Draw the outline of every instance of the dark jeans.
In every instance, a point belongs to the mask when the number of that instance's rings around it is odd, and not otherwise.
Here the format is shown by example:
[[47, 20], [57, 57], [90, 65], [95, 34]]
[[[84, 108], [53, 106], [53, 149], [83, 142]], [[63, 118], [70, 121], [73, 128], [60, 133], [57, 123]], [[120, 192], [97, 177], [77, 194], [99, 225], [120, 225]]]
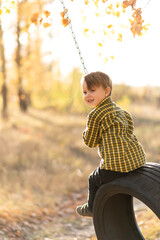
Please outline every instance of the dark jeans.
[[100, 167], [99, 167], [93, 171], [90, 175], [88, 181], [88, 206], [91, 211], [92, 211], [94, 199], [97, 191], [99, 187], [103, 184], [107, 183], [113, 180], [122, 177], [129, 173], [127, 173], [117, 172], [108, 170], [100, 169]]

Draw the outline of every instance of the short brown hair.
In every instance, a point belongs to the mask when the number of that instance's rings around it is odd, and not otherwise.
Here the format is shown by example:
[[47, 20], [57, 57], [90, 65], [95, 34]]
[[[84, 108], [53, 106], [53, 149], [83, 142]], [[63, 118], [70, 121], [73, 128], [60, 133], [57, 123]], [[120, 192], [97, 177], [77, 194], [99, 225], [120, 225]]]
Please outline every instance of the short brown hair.
[[102, 72], [98, 71], [96, 72], [92, 72], [84, 76], [84, 79], [87, 85], [87, 87], [89, 90], [94, 86], [102, 86], [104, 88], [110, 87], [108, 88], [110, 88], [110, 92], [109, 96], [111, 95], [112, 89], [112, 82], [110, 78], [107, 74], [106, 74]]

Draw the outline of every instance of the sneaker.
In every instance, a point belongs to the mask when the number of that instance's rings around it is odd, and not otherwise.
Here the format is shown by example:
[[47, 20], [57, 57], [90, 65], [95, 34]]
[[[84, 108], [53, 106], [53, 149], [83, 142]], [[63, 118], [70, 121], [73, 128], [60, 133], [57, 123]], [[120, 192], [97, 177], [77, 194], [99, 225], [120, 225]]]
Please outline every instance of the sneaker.
[[79, 215], [88, 217], [92, 217], [92, 212], [89, 210], [88, 205], [87, 203], [86, 203], [82, 205], [77, 207], [76, 210]]

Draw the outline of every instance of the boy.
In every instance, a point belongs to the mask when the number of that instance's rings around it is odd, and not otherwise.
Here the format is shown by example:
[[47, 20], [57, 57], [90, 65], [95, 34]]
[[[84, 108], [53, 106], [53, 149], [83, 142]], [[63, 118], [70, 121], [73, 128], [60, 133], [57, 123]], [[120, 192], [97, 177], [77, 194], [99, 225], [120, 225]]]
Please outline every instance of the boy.
[[86, 75], [82, 83], [83, 97], [84, 100], [87, 105], [94, 108], [89, 114], [88, 117], [87, 126], [83, 133], [83, 139], [86, 145], [91, 148], [98, 146], [98, 153], [100, 157], [100, 164], [98, 168], [90, 174], [88, 182], [88, 202], [81, 206], [77, 206], [77, 213], [83, 216], [92, 217], [93, 204], [96, 192], [101, 185], [115, 179], [123, 176], [129, 172], [134, 170], [144, 165], [145, 163], [145, 154], [141, 145], [138, 141], [133, 131], [134, 130], [132, 117], [128, 112], [122, 109], [113, 102], [111, 98], [112, 86], [112, 82], [108, 75], [104, 73], [100, 72], [93, 72]]

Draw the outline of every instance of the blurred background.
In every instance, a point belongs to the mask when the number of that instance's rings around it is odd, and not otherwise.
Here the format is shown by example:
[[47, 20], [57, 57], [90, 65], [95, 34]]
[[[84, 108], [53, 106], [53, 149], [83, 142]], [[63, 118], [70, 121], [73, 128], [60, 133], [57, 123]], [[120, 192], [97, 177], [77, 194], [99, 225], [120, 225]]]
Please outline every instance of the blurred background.
[[[113, 82], [113, 90], [112, 99], [123, 108], [130, 112], [133, 116], [135, 124], [135, 132], [146, 153], [147, 161], [160, 163], [160, 82], [159, 59], [160, 54], [159, 13], [160, 2], [155, 0], [150, 1], [140, 0], [136, 2], [136, 8], [142, 8], [142, 20], [140, 14], [140, 32], [136, 33], [130, 29], [134, 20], [132, 7], [122, 8], [122, 1], [116, 2], [112, 0], [104, 1], [73, 1], [69, 0], [65, 1], [74, 34], [71, 31], [65, 18], [64, 10], [60, 1], [52, 0], [22, 0], [16, 1], [0, 0], [0, 108], [1, 112], [0, 119], [0, 223], [2, 227], [0, 233], [0, 239], [44, 239], [52, 236], [56, 233], [64, 235], [69, 231], [69, 227], [62, 231], [62, 226], [57, 230], [50, 227], [56, 217], [65, 227], [66, 221], [72, 221], [70, 228], [73, 233], [77, 219], [74, 212], [76, 205], [86, 200], [88, 175], [99, 163], [97, 149], [91, 150], [84, 146], [81, 136], [86, 124], [86, 117], [90, 110], [83, 102], [80, 82], [84, 74], [79, 54], [74, 42], [73, 36], [75, 34], [85, 66], [88, 72], [101, 70], [109, 75]], [[139, 223], [147, 239], [160, 239], [160, 225], [156, 217], [145, 211], [145, 215], [139, 210], [137, 214]], [[96, 239], [92, 228], [88, 238], [83, 237], [74, 239]], [[89, 226], [92, 222], [83, 222], [83, 230]], [[88, 234], [88, 229], [82, 233]], [[66, 239], [72, 239], [70, 234]], [[77, 233], [75, 229], [75, 237]], [[61, 239], [57, 237], [53, 239]]]

